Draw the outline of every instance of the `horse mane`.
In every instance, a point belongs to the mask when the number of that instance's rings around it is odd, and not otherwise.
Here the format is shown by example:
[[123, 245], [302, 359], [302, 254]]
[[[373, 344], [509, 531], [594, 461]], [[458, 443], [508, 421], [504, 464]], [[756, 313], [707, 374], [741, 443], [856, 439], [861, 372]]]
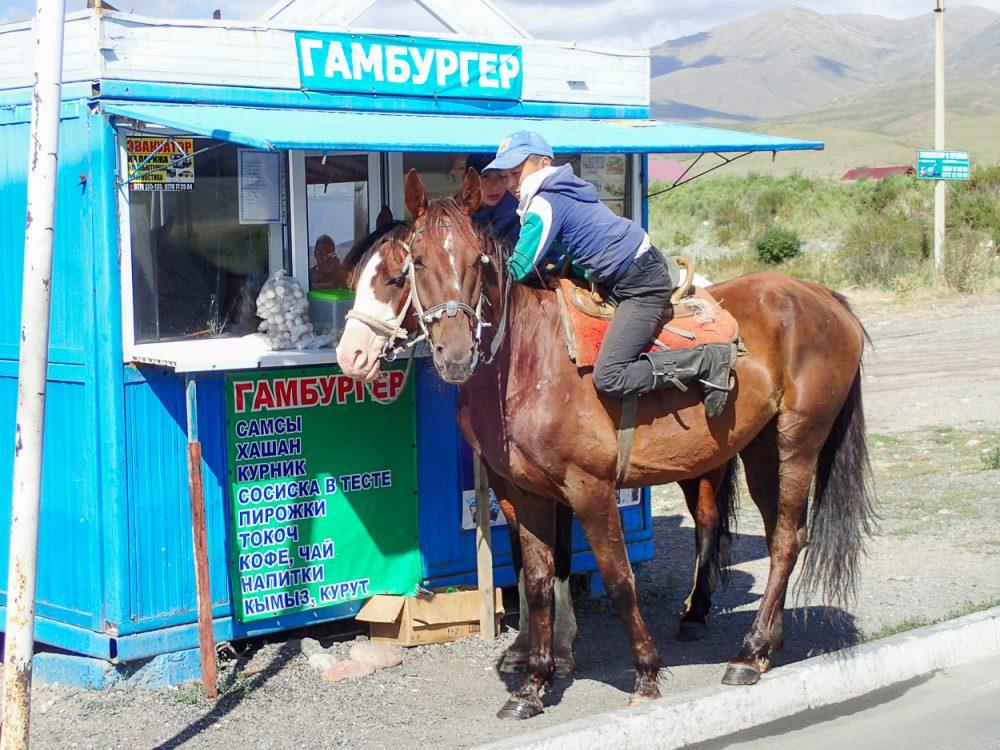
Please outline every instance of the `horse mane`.
[[349, 285], [354, 288], [357, 282], [357, 275], [364, 267], [385, 241], [402, 239], [404, 229], [408, 229], [409, 225], [406, 221], [393, 220], [371, 233], [364, 239], [355, 244], [347, 254], [343, 262], [343, 266], [348, 278]]
[[454, 197], [443, 197], [430, 202], [425, 213], [424, 227], [429, 239], [433, 242], [443, 244], [444, 240], [444, 230], [451, 229], [473, 247], [479, 248], [483, 246], [484, 238], [484, 233], [473, 223], [469, 214], [465, 212]]

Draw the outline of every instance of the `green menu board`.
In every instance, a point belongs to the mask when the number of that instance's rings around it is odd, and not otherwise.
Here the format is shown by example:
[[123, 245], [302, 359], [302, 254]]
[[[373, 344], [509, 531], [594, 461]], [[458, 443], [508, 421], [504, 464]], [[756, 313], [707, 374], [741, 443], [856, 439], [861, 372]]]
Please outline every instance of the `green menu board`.
[[231, 510], [231, 573], [238, 621], [245, 622], [360, 600], [379, 593], [412, 594], [421, 578], [418, 538], [414, 393], [400, 369], [389, 370], [371, 385], [378, 399], [396, 399], [389, 405], [377, 403], [366, 389], [334, 367], [304, 369], [234, 373], [226, 375], [227, 463]]

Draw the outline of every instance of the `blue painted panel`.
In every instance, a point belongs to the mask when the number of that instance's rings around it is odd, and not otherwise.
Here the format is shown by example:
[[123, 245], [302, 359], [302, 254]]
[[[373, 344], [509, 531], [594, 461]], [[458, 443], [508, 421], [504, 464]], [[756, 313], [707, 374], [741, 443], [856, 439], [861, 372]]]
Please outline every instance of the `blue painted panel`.
[[[0, 93], [0, 118], [0, 122], [4, 122], [4, 113], [10, 112], [10, 108], [30, 105], [32, 94], [32, 88], [9, 89]], [[77, 83], [64, 83], [61, 90], [61, 95], [64, 102], [87, 99], [92, 95], [92, 84], [88, 82], [79, 82]]]
[[104, 582], [103, 598], [106, 621], [121, 622], [127, 619], [127, 518], [125, 500], [125, 478], [124, 397], [122, 355], [120, 268], [118, 260], [118, 214], [116, 182], [117, 145], [115, 132], [104, 115], [96, 114], [88, 117], [92, 158], [88, 189], [92, 202], [91, 220], [93, 251], [92, 297], [95, 310], [92, 350], [95, 356], [92, 374], [95, 396], [95, 417], [99, 439], [96, 446], [97, 474], [102, 517], [102, 570]]
[[[94, 204], [92, 191], [82, 176], [89, 178], [90, 156], [89, 132], [85, 104], [77, 103], [63, 107], [73, 110], [72, 117], [61, 121], [55, 233], [50, 344], [50, 362], [87, 363], [90, 356], [88, 345], [94, 313], [90, 271], [92, 258], [91, 213]], [[26, 204], [29, 128], [27, 122], [0, 126], [0, 301], [0, 358], [17, 359]]]
[[[94, 459], [96, 439], [93, 420], [87, 417], [94, 410], [91, 388], [81, 383], [55, 382], [48, 383], [44, 451], [37, 590], [39, 616], [78, 626], [101, 631], [101, 560], [99, 536], [101, 526]], [[9, 488], [12, 482], [12, 450], [16, 405], [17, 379], [4, 377], [0, 381], [0, 435], [7, 450], [0, 451], [0, 482], [5, 499], [0, 508], [0, 562], [0, 586], [6, 587], [10, 520]]]
[[[128, 620], [116, 623], [120, 634], [144, 630], [172, 620], [187, 621], [194, 620], [196, 604], [189, 495], [187, 482], [184, 377], [149, 368], [125, 385], [126, 506], [128, 549]], [[199, 435], [204, 451], [203, 472], [213, 604], [221, 613], [229, 612], [229, 591], [226, 570], [226, 539], [221, 478], [225, 476], [223, 456], [224, 435], [221, 376], [198, 378], [199, 414]]]
[[464, 99], [449, 99], [397, 96], [384, 97], [256, 88], [109, 80], [102, 80], [100, 84], [101, 98], [144, 101], [289, 108], [473, 115], [477, 117], [499, 115], [511, 117], [563, 117], [625, 119], [645, 118], [649, 116], [649, 107], [606, 105], [597, 105]]
[[538, 131], [558, 152], [619, 153], [680, 153], [768, 151], [822, 149], [824, 144], [759, 134], [648, 120], [618, 120], [504, 117], [472, 117], [452, 115], [356, 112], [350, 111], [287, 110], [196, 104], [175, 104], [102, 100], [102, 108], [111, 113], [178, 129], [193, 134], [220, 138], [260, 149], [331, 149], [421, 152], [491, 150], [509, 134], [523, 128]]

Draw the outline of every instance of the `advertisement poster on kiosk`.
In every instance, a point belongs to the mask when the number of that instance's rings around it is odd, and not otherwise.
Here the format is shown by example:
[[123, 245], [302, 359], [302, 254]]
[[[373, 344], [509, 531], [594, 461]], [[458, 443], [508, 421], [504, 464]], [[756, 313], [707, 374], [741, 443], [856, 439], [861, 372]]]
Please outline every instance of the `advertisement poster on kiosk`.
[[[371, 392], [335, 367], [234, 373], [226, 374], [227, 456], [231, 534], [230, 568], [237, 620], [246, 622], [361, 600], [380, 593], [412, 594], [422, 579], [418, 539], [414, 389], [405, 385], [402, 370], [388, 370], [371, 385]], [[380, 399], [394, 399], [388, 406], [375, 402], [372, 393]]]

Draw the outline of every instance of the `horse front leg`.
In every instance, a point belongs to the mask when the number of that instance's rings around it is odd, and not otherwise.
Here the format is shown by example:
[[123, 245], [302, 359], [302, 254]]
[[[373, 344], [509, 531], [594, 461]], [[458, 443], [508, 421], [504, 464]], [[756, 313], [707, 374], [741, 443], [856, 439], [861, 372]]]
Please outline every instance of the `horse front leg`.
[[518, 523], [522, 554], [522, 575], [528, 614], [528, 629], [530, 646], [526, 679], [496, 715], [500, 718], [528, 719], [544, 712], [540, 692], [553, 680], [554, 662], [552, 650], [552, 612], [554, 571], [555, 508], [553, 500], [526, 496], [515, 498], [514, 508]]
[[660, 656], [639, 609], [634, 577], [628, 558], [613, 486], [601, 485], [599, 490], [594, 490], [595, 480], [587, 478], [579, 484], [587, 493], [571, 494], [574, 509], [582, 525], [594, 555], [608, 595], [623, 621], [633, 652], [635, 668], [637, 674], [634, 689], [629, 700], [630, 706], [661, 697], [658, 683], [661, 666]]
[[[555, 668], [554, 675], [557, 680], [571, 676], [575, 669], [575, 659], [573, 651], [578, 629], [570, 583], [572, 555], [572, 510], [561, 503], [556, 503], [555, 579], [553, 586], [554, 613], [553, 618], [553, 648]], [[519, 605], [518, 634], [512, 644], [505, 650], [498, 663], [498, 672], [510, 674], [524, 672], [528, 663], [530, 647], [530, 629], [520, 541], [513, 509], [508, 501], [501, 503], [510, 528], [516, 529], [510, 535], [512, 560], [518, 583]]]
[[528, 608], [525, 590], [522, 551], [520, 536], [519, 522], [508, 492], [506, 482], [493, 472], [488, 471], [491, 487], [496, 495], [507, 523], [513, 568], [516, 576], [519, 596], [519, 612], [518, 633], [513, 642], [502, 654], [497, 664], [497, 670], [502, 673], [511, 674], [524, 672], [527, 667], [530, 650]]

